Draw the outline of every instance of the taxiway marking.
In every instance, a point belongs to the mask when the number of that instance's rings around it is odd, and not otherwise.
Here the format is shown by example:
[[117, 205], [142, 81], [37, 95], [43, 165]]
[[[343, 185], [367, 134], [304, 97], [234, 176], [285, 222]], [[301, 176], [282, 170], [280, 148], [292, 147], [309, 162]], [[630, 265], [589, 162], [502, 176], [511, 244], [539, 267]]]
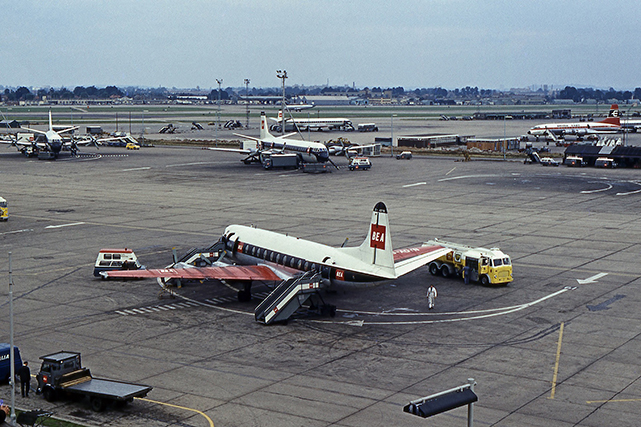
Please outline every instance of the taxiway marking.
[[136, 398], [136, 399], [152, 403], [157, 404], [163, 405], [179, 409], [181, 409], [194, 412], [199, 414], [203, 416], [208, 422], [210, 427], [214, 427], [214, 424], [210, 417], [203, 412], [199, 410], [182, 406], [177, 405], [164, 402], [157, 401], [148, 399], [149, 398]]
[[401, 187], [405, 188], [412, 187], [416, 186], [425, 185], [428, 183], [426, 182], [419, 182], [417, 183], [404, 185]]
[[165, 167], [169, 168], [174, 167], [190, 166], [195, 165], [199, 165], [212, 164], [216, 162], [194, 162], [188, 163], [176, 164], [166, 165]]
[[33, 229], [23, 229], [19, 230], [11, 231], [8, 232], [0, 233], [0, 235], [14, 234], [18, 233], [25, 232], [33, 231]]
[[459, 317], [443, 319], [431, 320], [399, 321], [379, 322], [360, 321], [351, 320], [344, 322], [318, 320], [315, 322], [324, 323], [341, 323], [352, 326], [375, 325], [413, 325], [422, 324], [445, 323], [476, 320], [499, 316], [517, 312], [535, 305], [566, 292], [570, 290], [575, 290], [575, 287], [565, 287], [560, 290], [531, 302], [514, 306], [492, 309], [463, 312], [435, 313], [422, 313], [418, 312], [414, 313], [365, 312], [342, 310], [341, 311], [358, 314], [388, 315], [407, 316], [411, 315], [416, 316], [434, 316], [455, 315], [476, 314], [478, 315], [467, 317]]
[[601, 189], [591, 190], [586, 190], [579, 192], [582, 194], [588, 194], [600, 192], [605, 191], [612, 189], [613, 186], [610, 184], [606, 184], [609, 186]]
[[124, 169], [122, 170], [123, 172], [130, 171], [144, 170], [148, 170], [152, 168], [150, 167], [137, 167], [139, 168], [134, 168]]
[[634, 399], [618, 399], [600, 400], [586, 401], [587, 404], [596, 403], [601, 403], [620, 402], [636, 402], [641, 401], [641, 399], [637, 398], [632, 398]]
[[579, 284], [583, 284], [594, 283], [599, 279], [609, 274], [607, 273], [599, 273], [595, 275], [585, 279], [576, 279]]
[[500, 176], [496, 174], [485, 174], [481, 175], [469, 175], [459, 176], [448, 178], [443, 178], [438, 180], [438, 183], [439, 182], [462, 179], [473, 178], [498, 177], [496, 176]]
[[52, 229], [66, 227], [71, 226], [82, 225], [86, 223], [84, 222], [78, 222], [74, 223], [71, 223], [59, 225], [50, 225], [45, 227], [45, 229]]
[[554, 399], [559, 365], [561, 350], [562, 339], [564, 326], [564, 322], [562, 322], [560, 326], [558, 343], [557, 348], [556, 358], [553, 377], [552, 382], [552, 387], [551, 394], [549, 399]]

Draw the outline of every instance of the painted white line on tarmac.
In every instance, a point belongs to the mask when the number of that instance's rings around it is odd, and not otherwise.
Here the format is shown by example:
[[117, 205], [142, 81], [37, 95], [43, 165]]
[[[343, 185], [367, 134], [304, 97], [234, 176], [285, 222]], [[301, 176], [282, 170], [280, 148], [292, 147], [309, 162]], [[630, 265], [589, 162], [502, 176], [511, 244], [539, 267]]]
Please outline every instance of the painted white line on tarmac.
[[67, 227], [71, 226], [82, 225], [86, 223], [84, 222], [78, 222], [74, 223], [71, 223], [59, 225], [54, 225], [46, 226], [45, 229], [51, 229]]
[[152, 168], [150, 167], [138, 167], [140, 168], [135, 168], [125, 169], [121, 170], [124, 172], [129, 171], [148, 170]]
[[404, 185], [401, 187], [405, 188], [417, 186], [424, 185], [428, 184], [425, 182], [419, 182], [417, 183]]
[[610, 184], [608, 184], [608, 186], [604, 188], [593, 190], [586, 190], [579, 192], [582, 194], [588, 194], [600, 192], [610, 190], [613, 186]]
[[501, 175], [493, 174], [486, 174], [484, 175], [471, 175], [459, 176], [448, 178], [443, 178], [438, 180], [438, 182], [439, 182], [462, 179], [475, 178], [496, 177]]

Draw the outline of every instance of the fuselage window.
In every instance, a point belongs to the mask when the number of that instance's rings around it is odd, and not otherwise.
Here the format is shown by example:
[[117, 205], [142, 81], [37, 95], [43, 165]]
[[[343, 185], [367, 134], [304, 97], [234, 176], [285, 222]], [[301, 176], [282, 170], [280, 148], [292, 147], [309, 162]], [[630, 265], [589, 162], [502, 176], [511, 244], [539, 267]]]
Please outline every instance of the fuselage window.
[[308, 271], [309, 269], [309, 263], [307, 260], [304, 264], [304, 270]]
[[282, 263], [281, 262], [282, 254], [279, 253], [276, 257], [276, 261], [274, 261], [278, 264]]
[[288, 261], [288, 257], [285, 255], [284, 257], [283, 255], [282, 265], [286, 266]]

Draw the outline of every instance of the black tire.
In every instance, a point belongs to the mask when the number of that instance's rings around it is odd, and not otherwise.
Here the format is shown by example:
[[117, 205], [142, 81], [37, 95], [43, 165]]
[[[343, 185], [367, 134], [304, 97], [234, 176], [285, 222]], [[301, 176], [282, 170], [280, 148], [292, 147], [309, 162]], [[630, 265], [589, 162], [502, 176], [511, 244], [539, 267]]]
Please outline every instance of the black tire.
[[447, 265], [443, 265], [441, 268], [441, 275], [445, 278], [447, 278], [451, 276], [449, 268]]
[[104, 399], [96, 397], [92, 397], [90, 400], [90, 404], [93, 411], [98, 412], [103, 412], [106, 406], [106, 402]]
[[481, 285], [485, 286], [489, 286], [490, 282], [488, 276], [484, 275], [482, 277], [481, 275], [480, 281]]
[[55, 390], [50, 387], [47, 387], [43, 389], [42, 393], [45, 400], [49, 402], [52, 402], [56, 400], [56, 394]]
[[430, 263], [428, 267], [430, 273], [435, 276], [438, 274], [439, 270], [438, 265], [435, 263]]

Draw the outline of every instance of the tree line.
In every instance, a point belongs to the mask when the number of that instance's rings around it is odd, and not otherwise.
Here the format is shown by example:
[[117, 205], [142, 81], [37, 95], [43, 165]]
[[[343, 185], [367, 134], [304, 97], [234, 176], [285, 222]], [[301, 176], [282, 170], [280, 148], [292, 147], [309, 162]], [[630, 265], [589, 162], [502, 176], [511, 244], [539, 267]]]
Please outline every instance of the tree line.
[[[58, 100], [65, 100], [76, 99], [83, 100], [116, 98], [127, 96], [136, 99], [152, 100], [157, 99], [175, 99], [180, 95], [189, 95], [189, 93], [181, 93], [163, 87], [157, 88], [146, 88], [130, 87], [122, 89], [115, 86], [107, 86], [103, 88], [78, 86], [71, 90], [64, 87], [57, 89], [53, 88], [39, 89], [32, 93], [28, 87], [22, 86], [15, 90], [7, 88], [0, 95], [1, 100], [5, 102], [31, 101], [37, 99]], [[439, 87], [431, 88], [418, 88], [406, 91], [402, 86], [389, 88], [375, 87], [362, 89], [373, 95], [391, 92], [393, 97], [407, 97], [418, 100], [451, 99], [467, 99], [471, 100], [492, 97], [502, 92], [498, 91], [467, 86], [450, 90]], [[558, 99], [567, 99], [576, 102], [591, 100], [606, 102], [612, 99], [622, 101], [633, 99], [641, 99], [641, 88], [637, 88], [632, 91], [618, 91], [612, 88], [605, 90], [589, 88], [578, 88], [567, 86], [554, 96], [539, 91], [547, 100]], [[321, 95], [329, 93], [343, 93], [350, 96], [355, 96], [360, 91], [349, 86], [329, 87], [311, 87], [293, 86], [286, 88], [286, 97], [296, 97], [312, 95]], [[231, 99], [236, 96], [281, 96], [281, 88], [249, 88], [249, 93], [243, 88], [235, 88], [229, 87], [220, 91], [220, 99], [224, 101]], [[212, 101], [217, 101], [219, 96], [218, 89], [213, 89], [207, 95], [207, 100]]]

